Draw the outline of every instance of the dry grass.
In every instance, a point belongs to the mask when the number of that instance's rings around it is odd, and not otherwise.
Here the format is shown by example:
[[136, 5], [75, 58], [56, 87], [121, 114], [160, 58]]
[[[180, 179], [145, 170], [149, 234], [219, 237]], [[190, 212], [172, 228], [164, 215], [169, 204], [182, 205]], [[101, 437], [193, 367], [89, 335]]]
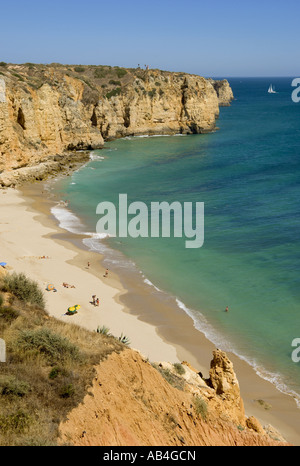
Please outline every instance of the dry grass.
[[92, 383], [94, 375], [94, 366], [113, 352], [121, 352], [125, 346], [116, 338], [88, 331], [72, 324], [66, 324], [48, 316], [44, 310], [35, 305], [22, 302], [12, 294], [2, 293], [0, 300], [0, 338], [5, 340], [7, 352], [6, 363], [0, 363], [0, 446], [31, 445], [57, 445], [58, 426], [66, 417], [67, 413], [82, 401]]

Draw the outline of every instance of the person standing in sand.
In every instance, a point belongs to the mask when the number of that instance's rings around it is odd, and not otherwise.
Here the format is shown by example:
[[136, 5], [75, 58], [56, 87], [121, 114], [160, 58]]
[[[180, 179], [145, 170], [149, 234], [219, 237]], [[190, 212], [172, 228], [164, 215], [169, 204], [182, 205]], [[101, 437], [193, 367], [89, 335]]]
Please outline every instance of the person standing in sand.
[[106, 278], [108, 275], [108, 269], [106, 269], [105, 274], [103, 276]]
[[96, 301], [96, 306], [99, 306], [99, 298], [97, 298]]

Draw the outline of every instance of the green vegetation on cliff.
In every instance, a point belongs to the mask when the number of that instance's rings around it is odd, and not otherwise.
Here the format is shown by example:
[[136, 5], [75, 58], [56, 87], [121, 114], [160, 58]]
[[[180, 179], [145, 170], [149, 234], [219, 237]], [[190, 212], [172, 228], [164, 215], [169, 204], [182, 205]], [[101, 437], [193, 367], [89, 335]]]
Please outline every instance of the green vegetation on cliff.
[[[0, 337], [6, 342], [6, 363], [0, 362], [0, 446], [33, 446], [56, 445], [59, 425], [65, 419], [68, 412], [82, 402], [94, 377], [94, 366], [113, 352], [123, 351], [124, 345], [114, 337], [90, 332], [76, 326], [58, 321], [48, 315], [43, 309], [42, 291], [38, 289], [36, 284], [22, 275], [13, 274], [0, 281]], [[24, 293], [20, 292], [21, 287]]]

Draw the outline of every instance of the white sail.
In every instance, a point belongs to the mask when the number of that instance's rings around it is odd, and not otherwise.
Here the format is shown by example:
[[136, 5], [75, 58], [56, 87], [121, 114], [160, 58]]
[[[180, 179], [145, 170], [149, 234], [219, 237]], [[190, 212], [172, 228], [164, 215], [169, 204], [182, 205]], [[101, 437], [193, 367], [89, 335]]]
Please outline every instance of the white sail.
[[277, 93], [275, 90], [275, 86], [274, 89], [272, 84], [270, 84], [268, 91], [268, 93], [273, 93], [271, 94], [276, 93]]

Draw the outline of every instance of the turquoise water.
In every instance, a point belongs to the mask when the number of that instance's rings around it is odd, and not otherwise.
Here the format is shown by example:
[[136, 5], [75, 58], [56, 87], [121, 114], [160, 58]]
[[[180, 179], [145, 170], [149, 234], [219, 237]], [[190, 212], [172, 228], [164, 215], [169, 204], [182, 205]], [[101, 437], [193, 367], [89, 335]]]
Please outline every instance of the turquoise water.
[[[233, 351], [251, 363], [260, 374], [277, 384], [283, 390], [300, 395], [300, 363], [291, 362], [292, 340], [300, 336], [299, 315], [300, 293], [300, 206], [300, 105], [291, 101], [291, 78], [253, 79], [229, 79], [236, 99], [229, 108], [222, 108], [217, 131], [206, 135], [127, 138], [107, 143], [102, 151], [94, 151], [91, 162], [70, 177], [56, 183], [55, 190], [60, 197], [69, 200], [69, 209], [80, 218], [85, 231], [95, 232], [97, 220], [96, 207], [100, 201], [113, 201], [117, 206], [119, 193], [127, 193], [129, 202], [142, 201], [149, 205], [154, 201], [205, 202], [205, 243], [201, 249], [185, 249], [184, 238], [111, 238], [104, 242], [132, 260], [152, 284], [176, 297], [179, 305], [192, 315], [196, 325], [219, 347]], [[93, 237], [93, 248], [101, 250], [104, 241]], [[271, 81], [279, 93], [270, 96], [266, 91]], [[76, 218], [66, 223], [76, 229]], [[223, 311], [228, 304], [229, 314]], [[59, 212], [60, 219], [67, 213]]]

